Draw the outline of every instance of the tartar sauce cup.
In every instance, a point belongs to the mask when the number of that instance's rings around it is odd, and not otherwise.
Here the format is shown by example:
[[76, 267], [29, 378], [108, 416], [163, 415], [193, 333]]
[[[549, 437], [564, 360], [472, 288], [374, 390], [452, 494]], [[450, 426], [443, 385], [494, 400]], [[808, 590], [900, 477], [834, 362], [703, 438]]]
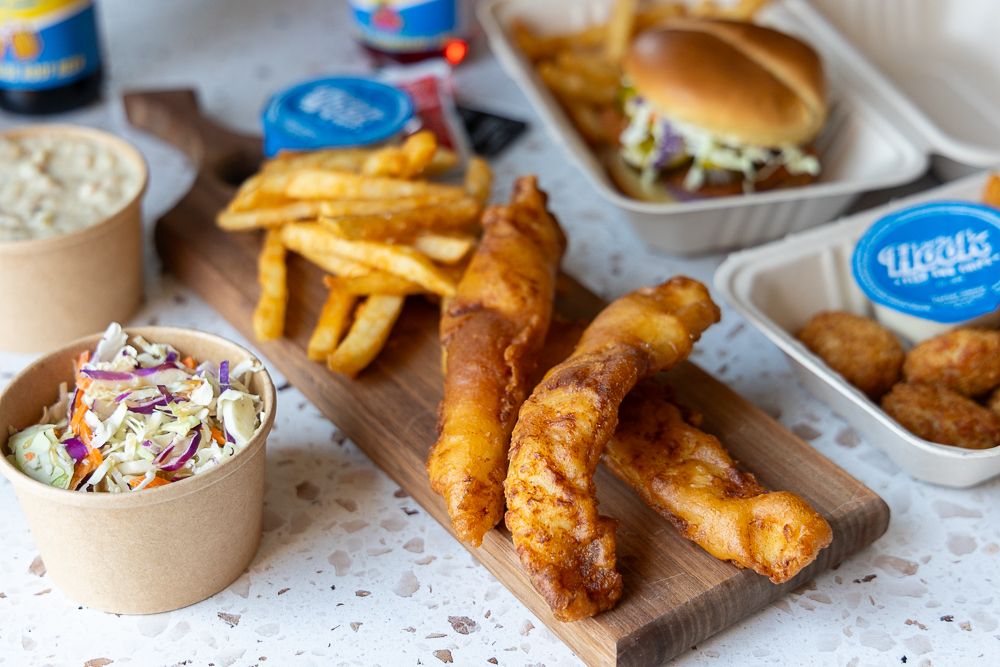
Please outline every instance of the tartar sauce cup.
[[134, 191], [102, 219], [74, 231], [38, 238], [6, 240], [0, 235], [0, 350], [14, 352], [40, 352], [103, 328], [111, 321], [127, 321], [141, 305], [143, 290], [143, 258], [141, 201], [147, 186], [148, 172], [143, 156], [129, 143], [107, 132], [90, 128], [67, 125], [34, 125], [0, 133], [0, 139], [48, 138], [90, 143], [110, 151], [134, 172]]
[[[260, 543], [265, 479], [265, 443], [274, 421], [276, 397], [272, 380], [263, 366], [252, 375], [247, 388], [263, 401], [260, 425], [242, 450], [219, 465], [177, 482], [129, 493], [96, 493], [61, 489], [36, 481], [19, 470], [6, 458], [10, 427], [19, 430], [36, 423], [43, 408], [57, 401], [60, 383], [74, 384], [73, 361], [85, 350], [92, 350], [102, 335], [96, 334], [73, 342], [40, 358], [11, 381], [0, 396], [0, 471], [12, 484], [50, 578], [67, 596], [90, 607], [114, 613], [145, 614], [174, 610], [203, 600], [227, 587], [247, 569]], [[170, 344], [182, 354], [217, 364], [227, 359], [233, 366], [257, 359], [245, 348], [218, 336], [194, 330], [164, 327], [126, 328], [129, 336], [140, 335], [150, 341]]]
[[1000, 317], [1000, 211], [988, 206], [962, 201], [937, 201], [913, 206], [893, 212], [875, 221], [858, 242], [852, 257], [853, 274], [858, 285], [872, 303], [876, 318], [885, 326], [913, 344], [955, 328], [996, 326]]

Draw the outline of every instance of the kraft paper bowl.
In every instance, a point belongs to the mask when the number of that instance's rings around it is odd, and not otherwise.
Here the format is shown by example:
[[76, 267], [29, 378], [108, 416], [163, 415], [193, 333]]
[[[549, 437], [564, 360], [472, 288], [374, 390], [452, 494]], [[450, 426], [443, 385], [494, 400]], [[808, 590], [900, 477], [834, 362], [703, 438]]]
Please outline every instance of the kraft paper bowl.
[[143, 289], [143, 259], [141, 201], [147, 187], [148, 171], [142, 155], [127, 142], [107, 132], [91, 128], [66, 125], [34, 125], [0, 133], [5, 138], [44, 135], [81, 138], [104, 144], [132, 165], [139, 174], [140, 186], [132, 198], [114, 214], [84, 229], [50, 238], [0, 242], [0, 350], [15, 352], [41, 352], [101, 329], [110, 321], [127, 321], [141, 305]]
[[[73, 383], [72, 361], [82, 350], [92, 350], [101, 336], [93, 335], [74, 342], [37, 360], [11, 381], [0, 397], [0, 471], [12, 484], [50, 578], [68, 596], [88, 606], [113, 613], [142, 614], [174, 610], [200, 601], [227, 587], [248, 568], [261, 538], [265, 471], [265, 442], [275, 417], [275, 390], [266, 369], [254, 373], [248, 389], [262, 398], [263, 412], [262, 424], [245, 448], [225, 463], [180, 482], [132, 493], [87, 493], [54, 488], [29, 478], [6, 459], [9, 428], [21, 429], [37, 422], [43, 407], [57, 401], [60, 382]], [[254, 356], [241, 346], [214, 335], [193, 330], [164, 327], [127, 328], [128, 334], [173, 345], [181, 354], [217, 363], [228, 359], [233, 366]]]

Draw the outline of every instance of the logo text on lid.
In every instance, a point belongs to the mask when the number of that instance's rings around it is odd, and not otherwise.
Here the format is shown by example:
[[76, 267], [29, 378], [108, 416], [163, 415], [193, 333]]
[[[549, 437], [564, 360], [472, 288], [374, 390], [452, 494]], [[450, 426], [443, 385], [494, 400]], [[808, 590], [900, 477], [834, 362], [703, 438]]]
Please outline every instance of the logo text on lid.
[[992, 246], [988, 239], [989, 231], [977, 231], [967, 228], [953, 234], [938, 236], [928, 240], [887, 245], [878, 252], [877, 261], [886, 268], [888, 277], [896, 284], [921, 284], [933, 278], [946, 278], [962, 274], [972, 273], [1000, 261], [1000, 254], [994, 254]]
[[382, 120], [386, 115], [383, 110], [370, 104], [342, 89], [328, 86], [318, 86], [303, 96], [299, 102], [299, 108], [304, 112], [313, 114], [326, 121], [340, 125], [348, 129], [358, 129], [368, 124]]

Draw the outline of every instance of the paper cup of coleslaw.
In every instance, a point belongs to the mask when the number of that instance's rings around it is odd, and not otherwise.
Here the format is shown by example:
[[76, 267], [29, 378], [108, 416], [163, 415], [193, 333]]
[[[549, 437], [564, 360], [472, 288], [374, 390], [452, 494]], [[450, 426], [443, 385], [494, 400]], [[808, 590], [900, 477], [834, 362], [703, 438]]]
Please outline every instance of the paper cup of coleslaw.
[[114, 613], [143, 614], [168, 611], [199, 602], [227, 587], [247, 569], [261, 538], [265, 472], [265, 443], [275, 416], [275, 391], [268, 373], [248, 350], [218, 336], [194, 330], [163, 327], [127, 328], [129, 336], [138, 335], [151, 342], [171, 344], [180, 354], [213, 364], [252, 362], [254, 368], [245, 384], [248, 391], [260, 398], [260, 422], [241, 450], [215, 466], [170, 484], [123, 493], [87, 492], [58, 488], [30, 478], [7, 459], [10, 430], [19, 431], [37, 423], [44, 408], [58, 401], [60, 383], [74, 384], [74, 361], [85, 351], [94, 350], [101, 334], [80, 339], [37, 360], [11, 381], [0, 397], [0, 471], [12, 484], [50, 578], [66, 595], [90, 607]]
[[140, 307], [143, 291], [143, 259], [141, 201], [147, 185], [148, 171], [141, 154], [127, 142], [102, 130], [68, 125], [36, 125], [0, 132], [0, 350], [16, 352], [42, 352], [102, 328], [110, 321], [125, 321]]

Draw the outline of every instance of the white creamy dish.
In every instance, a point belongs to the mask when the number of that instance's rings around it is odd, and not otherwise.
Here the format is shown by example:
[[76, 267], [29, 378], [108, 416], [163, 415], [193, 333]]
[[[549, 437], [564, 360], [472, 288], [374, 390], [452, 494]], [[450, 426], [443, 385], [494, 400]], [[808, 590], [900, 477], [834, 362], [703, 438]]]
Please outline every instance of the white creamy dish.
[[142, 178], [135, 165], [104, 142], [70, 134], [51, 133], [11, 137], [0, 136], [0, 242], [44, 238], [77, 231], [102, 221], [125, 206], [140, 191]]

